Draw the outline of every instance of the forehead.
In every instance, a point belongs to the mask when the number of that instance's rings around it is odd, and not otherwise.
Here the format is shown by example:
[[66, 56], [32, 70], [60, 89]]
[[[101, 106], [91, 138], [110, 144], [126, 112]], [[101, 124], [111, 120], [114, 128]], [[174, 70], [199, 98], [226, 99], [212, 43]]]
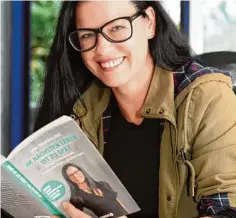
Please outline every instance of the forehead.
[[136, 11], [134, 4], [127, 0], [117, 1], [108, 1], [104, 0], [106, 1], [97, 1], [79, 2], [76, 8], [76, 23], [77, 27], [83, 28], [84, 27], [97, 28], [101, 26], [107, 22], [118, 17], [129, 16], [133, 15]]
[[67, 174], [70, 174], [78, 170], [76, 167], [70, 166], [69, 166], [66, 171]]

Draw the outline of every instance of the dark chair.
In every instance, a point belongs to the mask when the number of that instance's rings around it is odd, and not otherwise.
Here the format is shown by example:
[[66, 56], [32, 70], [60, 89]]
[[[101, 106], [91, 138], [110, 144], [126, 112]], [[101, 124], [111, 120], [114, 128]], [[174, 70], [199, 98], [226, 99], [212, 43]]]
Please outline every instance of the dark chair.
[[198, 56], [198, 57], [202, 62], [204, 66], [209, 66], [217, 68], [221, 70], [223, 70], [231, 72], [231, 75], [233, 83], [233, 89], [236, 95], [236, 52], [224, 51], [220, 51], [218, 52], [214, 52], [206, 53], [199, 55]]

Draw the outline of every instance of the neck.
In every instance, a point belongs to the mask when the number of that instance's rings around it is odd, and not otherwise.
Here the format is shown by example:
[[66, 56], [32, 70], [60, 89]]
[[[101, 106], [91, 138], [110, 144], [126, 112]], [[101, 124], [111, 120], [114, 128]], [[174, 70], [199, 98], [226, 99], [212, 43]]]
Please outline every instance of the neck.
[[79, 183], [78, 185], [80, 189], [85, 190], [89, 190], [89, 188], [86, 182], [82, 182], [84, 183]]
[[123, 87], [112, 88], [112, 90], [122, 113], [126, 119], [126, 120], [130, 122], [138, 125], [142, 123], [141, 110], [143, 105], [150, 85], [154, 70], [154, 65], [152, 64], [146, 64], [147, 67], [143, 70], [138, 73], [130, 82], [122, 86]]

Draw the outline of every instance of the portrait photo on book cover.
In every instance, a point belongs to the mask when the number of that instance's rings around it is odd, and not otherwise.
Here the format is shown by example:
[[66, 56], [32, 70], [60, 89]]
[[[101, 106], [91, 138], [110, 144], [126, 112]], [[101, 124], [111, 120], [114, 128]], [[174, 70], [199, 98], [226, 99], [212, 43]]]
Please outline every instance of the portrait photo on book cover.
[[128, 214], [127, 210], [123, 203], [119, 200], [118, 195], [107, 182], [103, 181], [97, 181], [92, 178], [86, 171], [79, 166], [73, 163], [68, 163], [62, 167], [62, 173], [64, 178], [67, 182], [70, 188], [71, 192], [70, 202], [77, 208], [81, 210], [87, 209], [93, 212], [96, 216], [101, 217], [117, 217], [123, 216]]

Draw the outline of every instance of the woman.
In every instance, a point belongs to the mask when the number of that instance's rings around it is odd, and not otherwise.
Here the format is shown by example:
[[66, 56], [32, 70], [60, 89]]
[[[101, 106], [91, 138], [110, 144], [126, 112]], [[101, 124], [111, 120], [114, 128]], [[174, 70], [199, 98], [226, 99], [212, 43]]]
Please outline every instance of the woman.
[[[45, 84], [41, 107], [35, 125], [35, 130], [64, 114], [72, 115], [90, 139], [101, 153], [140, 207], [141, 211], [128, 217], [137, 218], [175, 218], [204, 217], [235, 216], [236, 198], [236, 98], [232, 90], [232, 83], [229, 74], [212, 68], [205, 68], [196, 61], [186, 40], [178, 30], [158, 1], [128, 1], [72, 2], [63, 2], [58, 22], [56, 33], [48, 60]], [[67, 203], [65, 208], [70, 216], [74, 218], [83, 218], [88, 216]]]
[[95, 214], [100, 217], [100, 216], [104, 216], [112, 213], [116, 217], [128, 214], [127, 213], [123, 206], [117, 198], [117, 193], [112, 190], [108, 183], [102, 182], [97, 182], [92, 179], [83, 169], [74, 164], [70, 163], [63, 166], [62, 171], [63, 176], [68, 183], [70, 187], [71, 191], [71, 197], [70, 202], [77, 208], [82, 209], [85, 207], [90, 210]]

